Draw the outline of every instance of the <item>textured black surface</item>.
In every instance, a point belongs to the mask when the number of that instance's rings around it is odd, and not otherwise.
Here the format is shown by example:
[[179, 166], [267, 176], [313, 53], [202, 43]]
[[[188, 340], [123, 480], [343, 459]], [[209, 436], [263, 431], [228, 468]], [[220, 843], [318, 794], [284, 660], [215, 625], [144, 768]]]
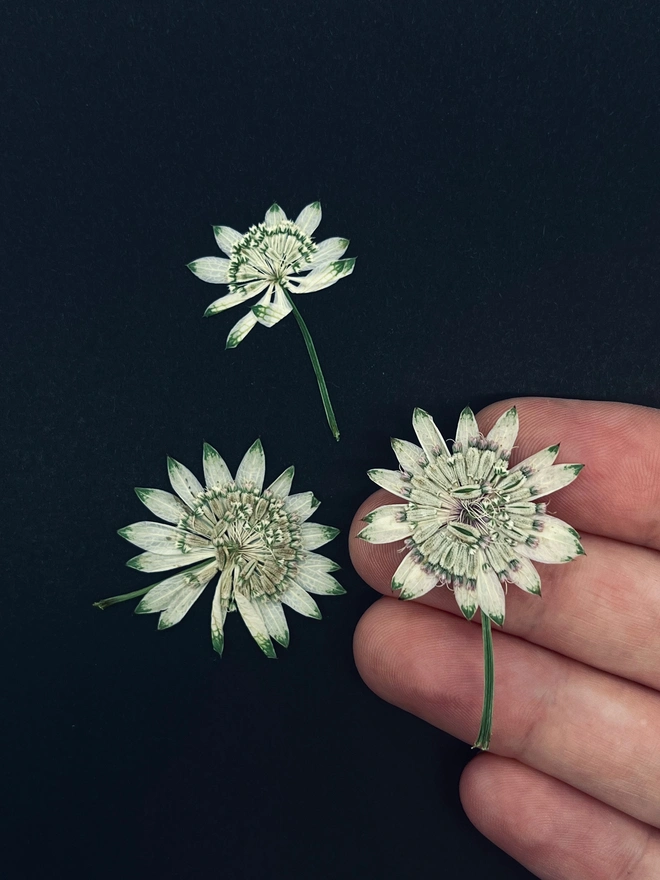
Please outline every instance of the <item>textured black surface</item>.
[[[596, 398], [660, 405], [658, 290], [660, 280], [657, 67], [660, 12], [649, 2], [419, 3], [206, 2], [104, 3], [5, 4], [0, 49], [7, 69], [2, 101], [3, 345], [3, 633], [10, 818], [4, 827], [19, 850], [12, 877], [61, 869], [67, 877], [390, 878], [524, 878], [532, 876], [476, 833], [461, 810], [456, 787], [470, 748], [381, 702], [362, 685], [352, 662], [351, 631], [374, 596], [349, 567], [345, 536], [355, 508], [371, 489], [364, 470], [393, 463], [388, 436], [411, 437], [411, 408], [423, 405], [450, 435], [460, 409], [517, 394]], [[170, 632], [155, 633], [155, 618], [134, 618], [129, 604], [97, 613], [93, 600], [146, 585], [148, 577], [122, 567], [132, 550], [114, 530], [143, 516], [133, 485], [166, 487], [165, 455], [172, 455], [199, 472], [202, 440], [215, 444], [233, 468], [258, 434], [264, 443], [270, 477], [295, 462], [297, 488], [313, 490], [323, 503], [317, 518], [344, 530], [328, 551], [343, 564], [347, 597], [322, 599], [323, 623], [291, 615], [292, 643], [276, 663], [265, 660], [234, 615], [222, 662], [210, 650], [207, 596]], [[275, 199], [292, 215], [317, 198], [325, 211], [318, 237], [347, 236], [358, 262], [353, 277], [299, 301], [320, 353], [343, 436], [338, 446], [329, 435], [303, 343], [292, 318], [269, 331], [259, 326], [235, 352], [224, 352], [225, 335], [243, 310], [201, 319], [216, 290], [184, 269], [190, 259], [215, 253], [212, 222], [246, 230]]]

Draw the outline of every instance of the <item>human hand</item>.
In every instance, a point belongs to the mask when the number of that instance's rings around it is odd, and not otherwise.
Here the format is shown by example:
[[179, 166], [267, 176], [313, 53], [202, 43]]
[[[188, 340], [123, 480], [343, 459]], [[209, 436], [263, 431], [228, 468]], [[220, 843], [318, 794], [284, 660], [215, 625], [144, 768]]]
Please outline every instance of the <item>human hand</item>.
[[[464, 770], [460, 785], [461, 802], [470, 820], [486, 836], [543, 880], [645, 880], [660, 877], [660, 486], [660, 411], [626, 404], [526, 398], [494, 404], [477, 415], [480, 430], [487, 433], [498, 417], [515, 402], [520, 416], [520, 431], [511, 464], [549, 445], [562, 442], [558, 461], [579, 461], [587, 465], [577, 481], [547, 498], [548, 510], [578, 529], [587, 555], [566, 565], [537, 565], [542, 581], [543, 599], [509, 586], [505, 627], [494, 627], [495, 697], [491, 751], [479, 754]], [[401, 559], [402, 542], [375, 545], [357, 538], [365, 515], [378, 506], [401, 500], [380, 489], [362, 504], [351, 526], [350, 547], [354, 567], [367, 583], [386, 596], [365, 612], [356, 629], [354, 647], [357, 666], [367, 685], [381, 697], [471, 744], [479, 724], [483, 683], [481, 636], [478, 625], [464, 619], [452, 594], [443, 586], [414, 601], [398, 601], [391, 592], [391, 577]]]

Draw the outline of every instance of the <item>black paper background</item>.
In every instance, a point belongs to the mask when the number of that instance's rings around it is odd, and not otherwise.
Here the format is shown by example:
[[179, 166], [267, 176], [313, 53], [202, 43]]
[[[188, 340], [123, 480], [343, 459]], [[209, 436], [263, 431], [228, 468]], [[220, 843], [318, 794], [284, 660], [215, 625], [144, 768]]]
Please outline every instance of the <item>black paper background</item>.
[[[298, 2], [72, 2], [5, 4], [2, 29], [2, 259], [3, 513], [3, 623], [7, 797], [8, 876], [299, 878], [524, 878], [532, 876], [475, 832], [461, 810], [456, 786], [471, 749], [379, 700], [362, 684], [352, 662], [351, 639], [356, 622], [375, 597], [350, 568], [345, 538], [354, 510], [371, 489], [366, 468], [393, 465], [388, 436], [411, 437], [412, 406], [427, 408], [451, 437], [459, 411], [511, 395], [566, 396], [660, 405], [658, 350], [659, 217], [658, 9], [648, 2]], [[166, 454], [201, 472], [201, 441], [216, 445], [233, 469], [256, 436], [263, 438], [270, 479], [295, 462], [297, 489], [312, 489], [323, 502], [317, 520], [343, 528], [328, 552], [342, 564], [346, 597], [321, 599], [323, 623], [290, 614], [292, 646], [267, 662], [233, 615], [222, 662], [211, 652], [206, 595], [177, 628], [157, 634], [153, 617], [134, 617], [129, 604], [98, 613], [93, 600], [147, 585], [146, 576], [122, 567], [132, 550], [114, 531], [144, 516], [132, 486], [166, 487]], [[318, 198], [325, 212], [317, 237], [346, 236], [358, 261], [352, 278], [298, 301], [318, 347], [343, 435], [338, 445], [327, 430], [308, 357], [292, 317], [270, 331], [258, 326], [236, 351], [224, 352], [224, 339], [243, 309], [205, 320], [201, 314], [219, 290], [194, 279], [184, 264], [216, 253], [211, 223], [247, 230], [275, 200], [291, 215]]]

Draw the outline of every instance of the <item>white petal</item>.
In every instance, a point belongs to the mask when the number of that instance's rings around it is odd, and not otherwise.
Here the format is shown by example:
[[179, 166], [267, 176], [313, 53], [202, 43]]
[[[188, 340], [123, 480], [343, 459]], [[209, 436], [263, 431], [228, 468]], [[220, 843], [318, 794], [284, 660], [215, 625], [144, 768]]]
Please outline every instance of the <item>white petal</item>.
[[439, 578], [435, 573], [426, 573], [420, 564], [412, 558], [412, 554], [408, 553], [398, 567], [392, 579], [392, 590], [401, 590], [399, 598], [407, 600], [421, 596], [431, 591], [437, 585]]
[[334, 539], [339, 533], [339, 529], [315, 523], [303, 523], [300, 527], [302, 538], [302, 545], [305, 550], [313, 550], [324, 545]]
[[142, 503], [155, 515], [167, 522], [172, 523], [178, 523], [181, 518], [191, 513], [190, 510], [179, 498], [172, 494], [163, 490], [143, 488], [136, 488], [135, 491]]
[[209, 548], [209, 541], [205, 538], [182, 529], [160, 523], [146, 522], [138, 522], [118, 530], [118, 534], [130, 542], [143, 549], [162, 555], [178, 555], [182, 552], [191, 552]]
[[284, 508], [289, 515], [297, 517], [299, 522], [303, 523], [313, 514], [321, 503], [315, 497], [312, 492], [296, 493], [287, 497], [284, 503]]
[[462, 412], [459, 419], [455, 441], [461, 445], [462, 451], [466, 451], [469, 439], [479, 435], [479, 429], [474, 414], [470, 408], [466, 407]]
[[227, 338], [226, 345], [226, 349], [235, 349], [254, 327], [257, 322], [257, 318], [250, 310], [246, 315], [239, 320], [231, 329]]
[[412, 474], [420, 474], [424, 466], [428, 464], [428, 460], [423, 450], [415, 444], [408, 441], [395, 438], [391, 438], [391, 445], [400, 464], [402, 469]]
[[265, 217], [265, 225], [270, 228], [286, 221], [287, 218], [285, 213], [277, 203], [275, 203], [267, 210]]
[[280, 596], [280, 600], [297, 612], [306, 616], [321, 619], [321, 613], [316, 603], [303, 588], [293, 583]]
[[210, 283], [219, 284], [224, 284], [228, 283], [228, 269], [230, 264], [230, 260], [224, 258], [210, 257], [202, 257], [186, 265], [193, 273], [202, 280]]
[[223, 598], [221, 586], [222, 580], [219, 579], [214, 595], [212, 604], [211, 621], [211, 626], [212, 644], [215, 651], [222, 657], [224, 645], [224, 627], [229, 601], [227, 598]]
[[405, 517], [408, 505], [391, 504], [380, 507], [374, 510], [363, 519], [369, 524], [358, 533], [358, 537], [371, 543], [379, 544], [393, 542], [408, 537], [412, 532], [411, 524], [406, 521]]
[[476, 585], [467, 583], [461, 584], [455, 582], [453, 588], [455, 598], [464, 616], [470, 621], [478, 608]]
[[445, 442], [432, 417], [426, 412], [419, 408], [415, 408], [413, 415], [413, 427], [420, 443], [429, 461], [432, 462], [436, 456], [449, 456], [450, 452]]
[[561, 464], [548, 467], [541, 470], [529, 479], [527, 486], [535, 499], [556, 491], [564, 487], [574, 481], [584, 466], [580, 464]]
[[498, 577], [491, 567], [486, 564], [486, 568], [480, 564], [477, 575], [477, 599], [483, 613], [500, 626], [503, 624], [505, 616], [505, 594]]
[[222, 226], [214, 226], [213, 229], [216, 241], [219, 247], [227, 256], [231, 256], [233, 246], [239, 242], [244, 237], [240, 233], [230, 227]]
[[309, 571], [331, 572], [339, 570], [341, 567], [332, 560], [319, 554], [310, 551], [306, 551], [303, 556], [303, 560], [300, 565]]
[[210, 545], [208, 549], [190, 552], [167, 555], [157, 554], [147, 551], [126, 561], [127, 566], [140, 571], [151, 572], [167, 571], [215, 557], [215, 551]]
[[215, 562], [195, 566], [191, 569], [176, 574], [154, 585], [151, 589], [143, 598], [136, 608], [135, 613], [150, 613], [162, 611], [177, 603], [180, 592], [184, 594], [199, 592], [205, 587], [217, 572]]
[[534, 547], [524, 544], [517, 547], [517, 552], [533, 560], [543, 563], [562, 563], [570, 561], [580, 555], [584, 555], [584, 551], [580, 542], [578, 533], [569, 525], [558, 518], [545, 514], [537, 517], [543, 525], [542, 531], [538, 532], [538, 545]]
[[177, 494], [188, 507], [193, 508], [197, 502], [197, 498], [204, 490], [202, 485], [188, 468], [170, 457], [167, 460], [169, 477], [172, 487]]
[[233, 482], [232, 474], [223, 459], [215, 449], [209, 443], [204, 443], [203, 450], [203, 465], [205, 480], [207, 488], [219, 488]]
[[335, 595], [344, 594], [346, 591], [336, 579], [329, 574], [319, 570], [315, 567], [306, 565], [303, 562], [295, 576], [295, 583], [308, 592], [323, 595]]
[[320, 202], [316, 201], [306, 206], [300, 213], [296, 219], [295, 223], [306, 235], [311, 236], [320, 224], [322, 215]]
[[355, 264], [356, 258], [348, 258], [334, 261], [313, 271], [308, 275], [295, 282], [290, 282], [289, 286], [291, 291], [296, 294], [308, 293], [329, 287], [334, 284], [342, 278], [352, 274]]
[[559, 451], [559, 444], [556, 444], [540, 451], [520, 462], [509, 470], [510, 473], [519, 471], [523, 469], [531, 475], [552, 465], [556, 459]]
[[370, 479], [379, 486], [396, 495], [404, 499], [409, 497], [410, 493], [410, 481], [402, 474], [398, 471], [393, 471], [385, 469], [372, 469], [367, 472]]
[[308, 264], [311, 268], [317, 269], [341, 258], [348, 248], [350, 242], [347, 238], [333, 237], [318, 243], [317, 249], [311, 258]]
[[281, 289], [282, 288], [276, 287], [271, 304], [258, 304], [252, 307], [252, 311], [256, 316], [259, 322], [265, 326], [271, 327], [280, 321], [292, 311], [292, 307]]
[[255, 487], [261, 493], [265, 474], [265, 457], [262, 445], [260, 439], [257, 439], [248, 450], [244, 456], [238, 468], [236, 476], [236, 484], [240, 487]]
[[289, 466], [267, 489], [275, 496], [285, 499], [289, 494], [293, 479], [295, 470], [293, 466]]
[[287, 647], [289, 643], [289, 631], [286, 619], [281, 603], [276, 600], [269, 600], [263, 599], [258, 601], [259, 609], [270, 636], [283, 647]]
[[267, 282], [261, 281], [257, 281], [246, 284], [238, 291], [227, 294], [212, 302], [206, 309], [204, 313], [204, 317], [209, 317], [242, 303], [260, 294], [267, 286]]
[[504, 453], [510, 455], [518, 433], [519, 427], [519, 419], [515, 405], [505, 412], [497, 421], [494, 426], [485, 438], [489, 441], [497, 444]]
[[268, 630], [260, 611], [258, 604], [249, 600], [239, 592], [235, 590], [234, 597], [238, 609], [244, 622], [250, 633], [261, 649], [269, 658], [275, 658], [276, 654], [268, 634]]
[[518, 560], [519, 568], [509, 574], [508, 579], [517, 586], [525, 591], [539, 595], [541, 594], [541, 580], [539, 574], [530, 561], [526, 558], [522, 558]]

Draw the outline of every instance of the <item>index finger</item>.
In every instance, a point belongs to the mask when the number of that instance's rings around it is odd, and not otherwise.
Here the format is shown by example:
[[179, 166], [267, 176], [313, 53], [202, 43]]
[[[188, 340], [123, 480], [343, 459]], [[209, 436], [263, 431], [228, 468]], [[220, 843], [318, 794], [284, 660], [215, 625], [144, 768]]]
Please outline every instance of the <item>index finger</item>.
[[515, 463], [544, 448], [560, 442], [559, 461], [582, 462], [585, 466], [578, 479], [548, 499], [551, 512], [578, 530], [660, 550], [660, 411], [647, 407], [620, 403], [540, 398], [518, 398], [490, 405], [476, 416], [480, 430], [486, 434], [499, 416], [513, 405], [517, 406], [521, 428], [510, 460]]

